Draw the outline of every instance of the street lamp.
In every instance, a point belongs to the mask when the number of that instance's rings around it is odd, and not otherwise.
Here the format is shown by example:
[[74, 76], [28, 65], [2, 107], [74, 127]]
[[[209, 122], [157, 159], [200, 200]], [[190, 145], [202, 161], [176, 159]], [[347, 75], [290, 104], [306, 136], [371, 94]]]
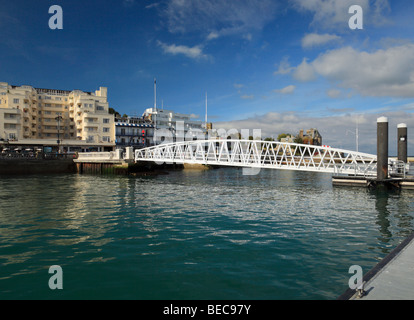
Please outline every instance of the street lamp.
[[60, 121], [63, 119], [61, 115], [58, 115], [55, 119], [58, 123], [58, 138], [57, 142], [58, 146], [58, 152], [60, 152]]

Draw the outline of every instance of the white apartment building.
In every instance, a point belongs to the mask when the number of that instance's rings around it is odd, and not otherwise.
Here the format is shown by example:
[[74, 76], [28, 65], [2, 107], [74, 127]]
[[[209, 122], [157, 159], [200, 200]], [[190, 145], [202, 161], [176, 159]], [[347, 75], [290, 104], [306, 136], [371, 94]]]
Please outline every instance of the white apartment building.
[[107, 88], [103, 87], [93, 93], [76, 90], [69, 91], [63, 90], [35, 88], [27, 85], [19, 86], [10, 85], [5, 82], [0, 82], [0, 143], [9, 145], [42, 146], [48, 146], [61, 151], [94, 150], [100, 151], [115, 149], [115, 134], [114, 115], [109, 114], [109, 108], [107, 98]]
[[159, 144], [162, 140], [157, 141], [157, 132], [162, 135], [166, 132], [170, 132], [173, 138], [173, 142], [179, 139], [186, 140], [194, 138], [201, 139], [205, 138], [206, 131], [204, 127], [204, 123], [201, 121], [191, 119], [191, 115], [186, 114], [176, 113], [174, 111], [155, 108], [147, 108], [143, 114], [142, 117], [153, 124], [155, 129], [154, 136], [154, 144]]

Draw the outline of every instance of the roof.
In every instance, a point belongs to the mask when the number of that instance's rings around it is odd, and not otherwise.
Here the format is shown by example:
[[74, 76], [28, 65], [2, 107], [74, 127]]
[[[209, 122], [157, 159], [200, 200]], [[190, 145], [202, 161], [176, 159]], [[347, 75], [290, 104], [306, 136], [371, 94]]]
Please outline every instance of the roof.
[[136, 124], [126, 123], [122, 123], [116, 122], [115, 124], [116, 126], [125, 127], [136, 127], [149, 128], [153, 128], [154, 126], [150, 124]]

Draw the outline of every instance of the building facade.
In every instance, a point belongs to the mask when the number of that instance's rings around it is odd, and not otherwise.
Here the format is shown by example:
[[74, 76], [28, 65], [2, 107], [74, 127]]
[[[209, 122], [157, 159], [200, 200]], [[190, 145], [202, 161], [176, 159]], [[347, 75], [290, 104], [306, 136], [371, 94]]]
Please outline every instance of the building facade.
[[300, 130], [298, 137], [302, 140], [304, 144], [308, 144], [312, 145], [321, 146], [322, 144], [322, 137], [318, 130], [313, 128], [312, 129], [308, 129], [305, 135], [303, 129]]
[[116, 147], [119, 148], [132, 147], [135, 149], [153, 146], [154, 126], [151, 122], [145, 121], [144, 118], [136, 117], [130, 117], [126, 118], [115, 118], [116, 142]]
[[4, 82], [0, 82], [0, 139], [3, 144], [34, 146], [48, 146], [59, 152], [67, 151], [94, 150], [98, 151], [111, 150], [115, 147], [115, 133], [114, 116], [110, 114], [107, 98], [107, 88], [103, 87], [93, 93], [76, 90], [69, 91], [63, 90], [35, 88], [31, 86], [14, 86]]
[[194, 120], [187, 114], [175, 113], [174, 111], [161, 109], [149, 108], [145, 110], [142, 116], [144, 120], [153, 124], [155, 130], [154, 137], [154, 144], [160, 144], [167, 140], [171, 139], [171, 142], [188, 140], [199, 139], [205, 139], [206, 133], [205, 125], [202, 121]]

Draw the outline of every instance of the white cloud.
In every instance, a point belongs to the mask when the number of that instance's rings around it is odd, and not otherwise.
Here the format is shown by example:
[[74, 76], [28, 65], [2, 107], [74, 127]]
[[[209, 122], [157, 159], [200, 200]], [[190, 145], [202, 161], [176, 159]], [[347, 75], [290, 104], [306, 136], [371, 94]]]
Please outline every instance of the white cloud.
[[340, 97], [341, 95], [341, 91], [336, 89], [330, 89], [328, 90], [327, 91], [327, 95], [332, 98], [335, 99]]
[[163, 49], [164, 53], [175, 55], [181, 54], [190, 58], [195, 59], [207, 59], [209, 56], [203, 53], [202, 47], [200, 46], [189, 47], [184, 45], [176, 45], [174, 44], [168, 45], [160, 41], [157, 41], [158, 45]]
[[361, 94], [367, 96], [414, 97], [414, 44], [408, 44], [400, 46], [393, 47], [372, 52], [358, 51], [350, 47], [345, 47], [340, 49], [332, 50], [320, 55], [312, 62], [308, 63], [306, 59], [296, 68], [294, 75], [297, 80], [306, 81], [310, 81], [314, 79], [316, 74], [320, 75], [344, 88], [352, 89]]
[[220, 0], [169, 0], [165, 8], [161, 13], [163, 19], [166, 23], [168, 30], [173, 33], [204, 32], [208, 34], [207, 39], [210, 40], [227, 35], [240, 34], [245, 36], [251, 31], [260, 30], [270, 21], [274, 18], [278, 4], [272, 0], [228, 0], [224, 1]]
[[299, 81], [306, 82], [316, 79], [316, 76], [315, 71], [312, 65], [308, 64], [307, 60], [305, 57], [302, 62], [299, 66], [295, 68], [293, 75], [294, 78]]
[[158, 7], [160, 4], [161, 3], [154, 3], [150, 4], [145, 7], [146, 9], [150, 9]]
[[[290, 133], [294, 135], [298, 134], [300, 129], [307, 129], [314, 128], [318, 129], [323, 138], [323, 143], [332, 147], [341, 148], [349, 150], [356, 150], [355, 136], [346, 132], [355, 132], [357, 119], [358, 116], [359, 132], [359, 151], [376, 154], [376, 121], [380, 116], [384, 116], [388, 117], [390, 130], [389, 135], [390, 142], [396, 140], [397, 124], [402, 123], [406, 123], [410, 129], [414, 126], [414, 113], [398, 111], [357, 115], [348, 113], [344, 109], [326, 117], [312, 117], [292, 112], [280, 113], [272, 112], [262, 115], [249, 118], [243, 120], [223, 122], [216, 122], [214, 127], [228, 130], [234, 128], [238, 130], [247, 129], [251, 132], [255, 129], [261, 129], [262, 134], [262, 138], [276, 136], [281, 133]], [[390, 144], [390, 154], [396, 154], [396, 148], [395, 144]], [[409, 149], [414, 148], [414, 141], [408, 139]], [[340, 111], [344, 111], [344, 115], [337, 114]], [[353, 111], [350, 107], [348, 111]]]
[[295, 92], [296, 86], [292, 85], [288, 85], [290, 86], [287, 86], [281, 89], [277, 89], [273, 90], [274, 92], [284, 94], [293, 94], [294, 90]]
[[211, 40], [216, 39], [220, 36], [219, 35], [217, 32], [213, 31], [212, 32], [211, 31], [207, 37], [207, 40]]
[[242, 95], [241, 98], [245, 100], [250, 100], [254, 99], [254, 95]]
[[323, 45], [329, 43], [327, 42], [337, 41], [341, 39], [342, 38], [338, 36], [333, 34], [320, 34], [312, 33], [304, 36], [302, 40], [302, 47], [305, 48], [311, 48], [317, 46]]
[[291, 73], [294, 69], [290, 64], [287, 57], [284, 57], [280, 63], [278, 67], [278, 70], [274, 72], [274, 75], [279, 75], [277, 74], [285, 75]]
[[364, 14], [364, 24], [366, 23], [376, 25], [387, 23], [387, 19], [383, 15], [389, 12], [389, 5], [388, 0], [309, 0], [290, 0], [294, 8], [303, 12], [309, 12], [313, 14], [312, 27], [334, 30], [343, 30], [348, 29], [348, 22], [351, 16], [348, 10], [353, 5], [358, 5], [362, 7]]

